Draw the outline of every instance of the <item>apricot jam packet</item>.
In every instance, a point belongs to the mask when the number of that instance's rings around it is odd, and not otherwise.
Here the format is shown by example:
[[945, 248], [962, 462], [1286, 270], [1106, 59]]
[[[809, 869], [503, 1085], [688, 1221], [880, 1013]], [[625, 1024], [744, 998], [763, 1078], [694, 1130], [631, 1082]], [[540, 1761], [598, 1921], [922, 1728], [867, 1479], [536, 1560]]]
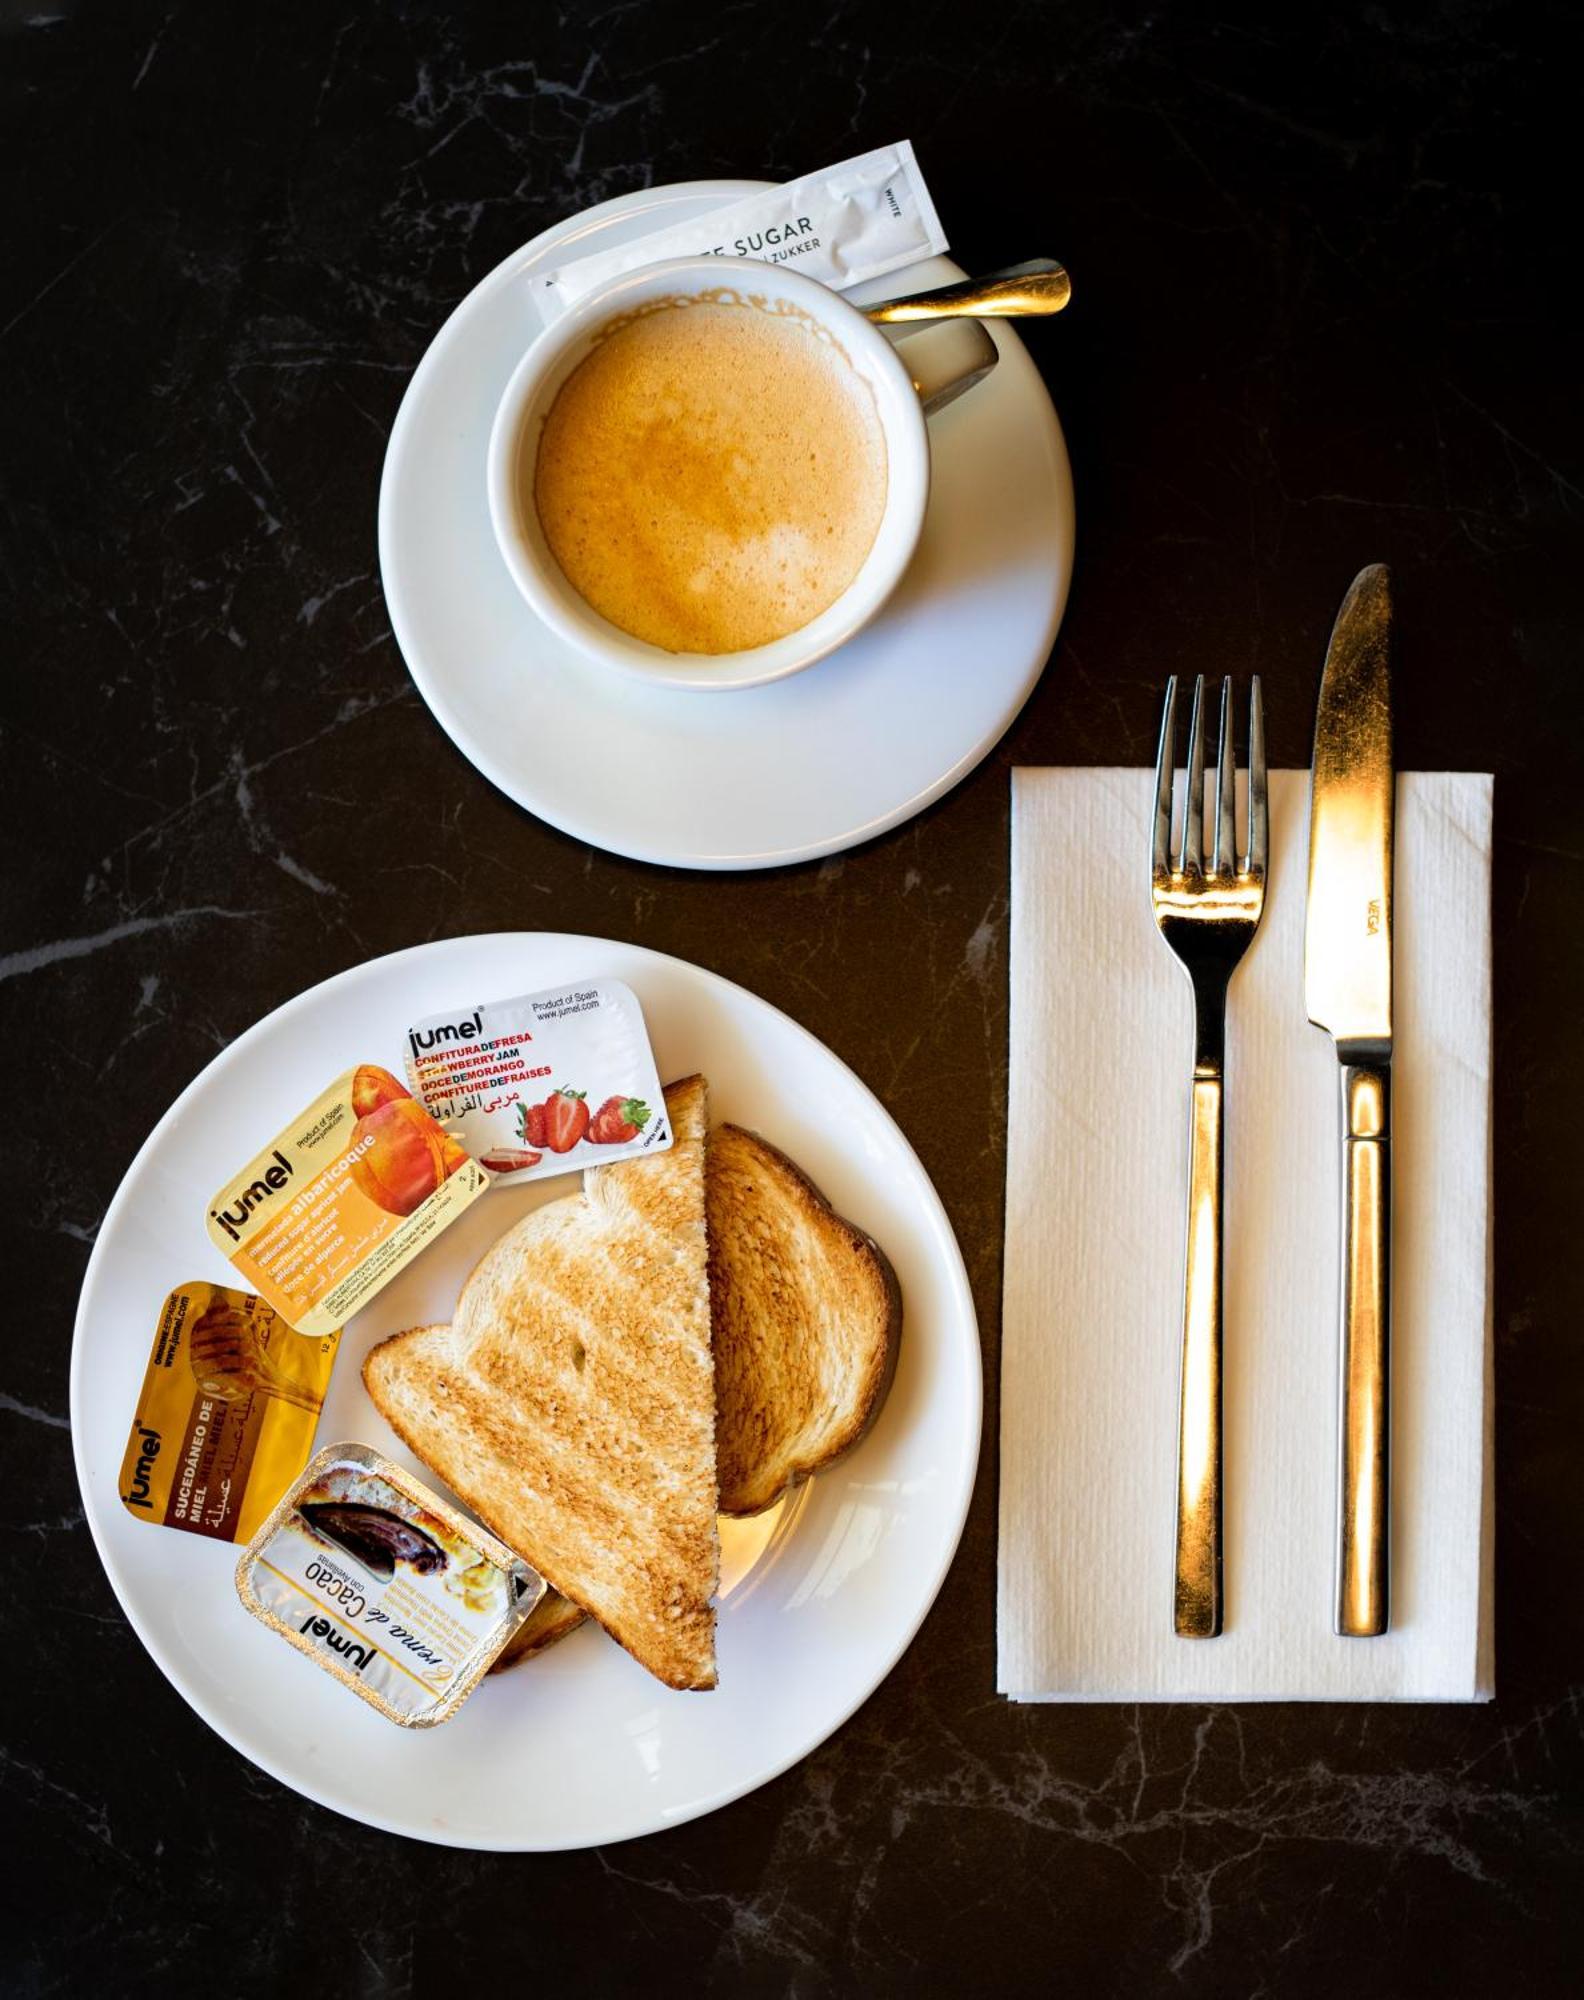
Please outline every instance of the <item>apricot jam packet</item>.
[[667, 1149], [672, 1142], [665, 1104], [639, 1001], [626, 984], [606, 978], [473, 1006], [422, 1020], [407, 1033], [406, 1070], [414, 1094], [454, 1139], [495, 1178], [516, 1183]]
[[302, 1340], [259, 1296], [198, 1280], [175, 1288], [163, 1303], [117, 1487], [123, 1504], [133, 1517], [221, 1540], [247, 1541], [307, 1462], [340, 1337], [333, 1333], [317, 1341]]
[[545, 1582], [527, 1563], [396, 1463], [365, 1446], [348, 1443], [323, 1448], [259, 1529], [237, 1565], [236, 1584], [243, 1606], [389, 1719], [406, 1728], [432, 1726], [454, 1713], [544, 1594]]
[[317, 1337], [338, 1329], [486, 1190], [489, 1178], [387, 1069], [366, 1063], [343, 1074], [214, 1197], [207, 1212], [209, 1238], [247, 1280], [299, 1334]]

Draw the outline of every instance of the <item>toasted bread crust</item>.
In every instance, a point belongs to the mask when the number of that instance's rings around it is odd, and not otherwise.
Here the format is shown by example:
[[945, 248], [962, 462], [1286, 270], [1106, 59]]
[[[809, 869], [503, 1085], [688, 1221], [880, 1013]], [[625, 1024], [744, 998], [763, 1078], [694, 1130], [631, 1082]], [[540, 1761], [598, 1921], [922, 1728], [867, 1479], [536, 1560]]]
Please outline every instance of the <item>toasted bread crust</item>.
[[711, 1132], [706, 1156], [711, 1308], [716, 1357], [717, 1459], [721, 1511], [729, 1515], [759, 1513], [794, 1484], [852, 1450], [873, 1424], [895, 1373], [901, 1338], [902, 1299], [895, 1271], [875, 1240], [839, 1214], [804, 1171], [777, 1147], [755, 1134], [727, 1123]]
[[393, 1429], [489, 1526], [668, 1686], [703, 1689], [715, 1685], [713, 1594], [718, 1583], [713, 1392], [705, 1255], [703, 1151], [707, 1098], [702, 1078], [688, 1078], [665, 1091], [674, 1134], [669, 1152], [589, 1170], [581, 1192], [535, 1210], [495, 1244], [467, 1281], [452, 1326], [415, 1329], [376, 1346], [363, 1365], [368, 1392]]
[[536, 1656], [585, 1623], [589, 1615], [550, 1588], [489, 1668], [489, 1673], [498, 1673]]

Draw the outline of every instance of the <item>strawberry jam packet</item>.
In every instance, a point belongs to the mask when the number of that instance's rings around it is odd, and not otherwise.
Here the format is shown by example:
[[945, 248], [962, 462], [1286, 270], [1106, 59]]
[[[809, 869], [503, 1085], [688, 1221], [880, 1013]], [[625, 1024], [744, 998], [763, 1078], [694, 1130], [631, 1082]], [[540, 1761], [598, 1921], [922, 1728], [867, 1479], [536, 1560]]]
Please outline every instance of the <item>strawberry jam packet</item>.
[[343, 1073], [213, 1198], [208, 1207], [207, 1234], [248, 1282], [298, 1334], [320, 1337], [338, 1329], [486, 1190], [489, 1179], [391, 1072], [373, 1063]]
[[422, 1020], [407, 1035], [406, 1070], [414, 1095], [453, 1139], [496, 1180], [514, 1182], [542, 1178], [668, 1148], [673, 1138], [638, 998], [621, 981], [600, 980], [468, 1007]]

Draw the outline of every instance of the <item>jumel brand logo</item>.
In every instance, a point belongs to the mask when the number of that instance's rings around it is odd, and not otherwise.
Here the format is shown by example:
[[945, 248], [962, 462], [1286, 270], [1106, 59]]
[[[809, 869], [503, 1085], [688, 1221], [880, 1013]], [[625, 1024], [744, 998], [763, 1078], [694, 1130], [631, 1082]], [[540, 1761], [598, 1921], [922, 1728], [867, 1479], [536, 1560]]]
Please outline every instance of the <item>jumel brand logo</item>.
[[358, 1672], [365, 1670], [374, 1657], [374, 1648], [360, 1645], [356, 1641], [337, 1632], [328, 1619], [312, 1614], [300, 1627], [304, 1634], [314, 1639], [322, 1640], [329, 1649], [355, 1663]]
[[[448, 1042], [470, 1041], [481, 1035], [481, 1007], [471, 1016], [454, 1023], [443, 1023], [427, 1031], [414, 1029], [409, 1031], [409, 1042], [414, 1055]], [[533, 1038], [523, 1031], [516, 1038], [525, 1041]]]
[[151, 1486], [153, 1463], [159, 1454], [161, 1446], [160, 1432], [153, 1428], [137, 1424], [136, 1429], [143, 1442], [134, 1466], [130, 1492], [122, 1495], [124, 1504], [152, 1511]]
[[270, 1199], [271, 1195], [284, 1189], [292, 1176], [293, 1168], [284, 1155], [277, 1148], [273, 1154], [274, 1164], [268, 1167], [261, 1178], [255, 1181], [242, 1191], [235, 1206], [235, 1213], [230, 1206], [210, 1211], [211, 1219], [217, 1222], [234, 1241], [241, 1241], [238, 1232], [247, 1222], [251, 1213]]

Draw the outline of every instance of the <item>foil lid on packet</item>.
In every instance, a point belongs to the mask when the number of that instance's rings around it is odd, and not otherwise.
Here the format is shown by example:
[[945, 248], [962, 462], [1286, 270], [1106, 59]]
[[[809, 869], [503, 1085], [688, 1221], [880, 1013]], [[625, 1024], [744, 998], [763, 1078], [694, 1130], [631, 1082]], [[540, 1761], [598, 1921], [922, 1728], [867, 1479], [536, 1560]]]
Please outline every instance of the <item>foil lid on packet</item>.
[[247, 1541], [301, 1470], [309, 1453], [340, 1336], [305, 1342], [257, 1295], [199, 1281], [175, 1287], [163, 1304], [117, 1487], [123, 1505], [135, 1518], [222, 1540]]
[[345, 1072], [216, 1195], [208, 1206], [209, 1239], [299, 1334], [318, 1336], [338, 1329], [485, 1191], [489, 1178], [439, 1126], [392, 1073], [376, 1064]]
[[607, 978], [429, 1016], [407, 1032], [406, 1068], [414, 1094], [452, 1138], [497, 1180], [523, 1182], [665, 1149], [673, 1143], [662, 1090], [637, 997], [624, 984]]
[[397, 1464], [367, 1447], [345, 1442], [322, 1449], [259, 1529], [237, 1566], [236, 1585], [243, 1606], [389, 1719], [408, 1728], [433, 1726], [453, 1715], [546, 1591], [542, 1577], [501, 1543]]
[[786, 264], [838, 292], [945, 250], [948, 243], [909, 142], [902, 141], [770, 189], [612, 250], [575, 259], [530, 280], [533, 294], [550, 321], [612, 278], [666, 259], [704, 255]]

